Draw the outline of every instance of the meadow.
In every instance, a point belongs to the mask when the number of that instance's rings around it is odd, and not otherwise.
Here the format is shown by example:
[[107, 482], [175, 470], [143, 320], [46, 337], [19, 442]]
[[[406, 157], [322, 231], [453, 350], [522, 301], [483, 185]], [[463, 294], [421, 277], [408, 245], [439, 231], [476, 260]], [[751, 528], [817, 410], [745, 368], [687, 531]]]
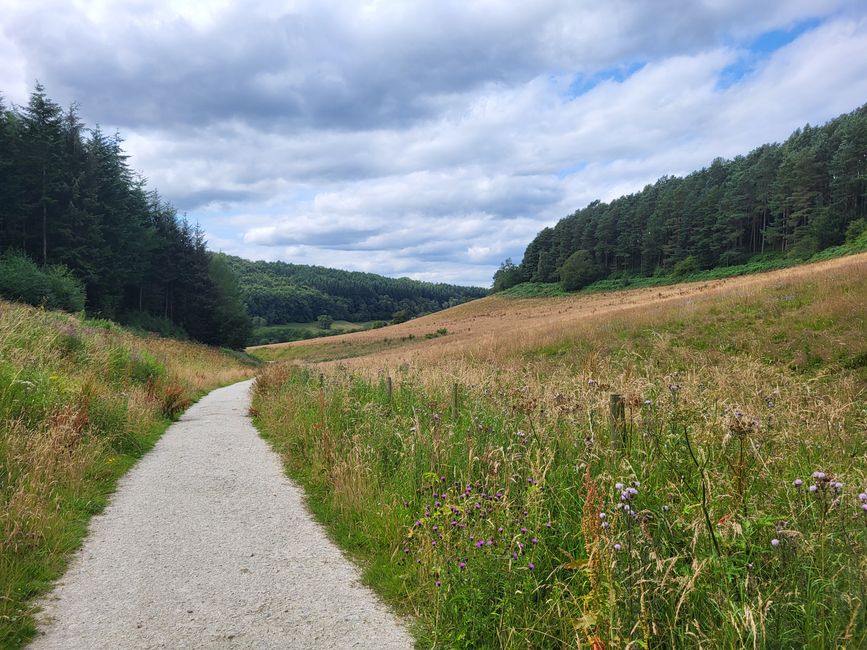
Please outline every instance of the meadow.
[[335, 538], [364, 568], [365, 580], [402, 612], [412, 615], [421, 647], [466, 648], [861, 648], [867, 644], [867, 257], [858, 255], [765, 274], [682, 285], [543, 299], [487, 298], [383, 330], [252, 350], [259, 357], [288, 362], [269, 365], [257, 381], [253, 407], [255, 421], [307, 492], [310, 508]]
[[247, 355], [169, 339], [137, 336], [109, 321], [84, 319], [78, 316], [0, 301], [0, 648], [21, 647], [34, 633], [35, 600], [62, 574], [71, 552], [79, 546], [91, 516], [102, 510], [119, 477], [154, 444], [162, 431], [192, 402], [211, 389], [252, 376], [257, 366]]

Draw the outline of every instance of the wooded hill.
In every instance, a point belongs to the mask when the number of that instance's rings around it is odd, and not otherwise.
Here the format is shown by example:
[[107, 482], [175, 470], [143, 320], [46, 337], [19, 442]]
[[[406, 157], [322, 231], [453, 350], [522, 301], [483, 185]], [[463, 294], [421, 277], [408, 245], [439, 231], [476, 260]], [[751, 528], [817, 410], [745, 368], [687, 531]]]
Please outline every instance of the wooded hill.
[[279, 262], [249, 261], [238, 257], [226, 256], [227, 263], [238, 279], [241, 294], [249, 313], [259, 324], [266, 325], [314, 321], [321, 315], [330, 316], [334, 319], [361, 322], [376, 320], [390, 321], [398, 314], [398, 320], [450, 307], [488, 294], [486, 289], [417, 281], [406, 278], [393, 279], [370, 273], [345, 271], [317, 266], [302, 265]]
[[75, 105], [65, 110], [48, 98], [43, 87], [37, 84], [26, 106], [7, 108], [0, 97], [0, 297], [74, 310], [86, 309], [89, 314], [118, 320], [175, 335], [185, 334], [207, 343], [242, 348], [252, 327], [241, 303], [233, 276], [221, 258], [208, 253], [202, 231], [177, 216], [177, 212], [129, 168], [119, 135], [108, 136], [98, 128], [87, 129], [80, 119]]
[[494, 276], [494, 291], [505, 289], [523, 282], [560, 283], [565, 290], [577, 290], [597, 280], [658, 275], [683, 275], [704, 269], [741, 264], [760, 255], [806, 259], [819, 251], [857, 237], [867, 228], [867, 105], [818, 127], [808, 125], [795, 131], [783, 144], [767, 144], [733, 160], [715, 159], [710, 166], [683, 177], [665, 176], [641, 191], [606, 203], [596, 201], [540, 232], [528, 246], [519, 266], [507, 259]]

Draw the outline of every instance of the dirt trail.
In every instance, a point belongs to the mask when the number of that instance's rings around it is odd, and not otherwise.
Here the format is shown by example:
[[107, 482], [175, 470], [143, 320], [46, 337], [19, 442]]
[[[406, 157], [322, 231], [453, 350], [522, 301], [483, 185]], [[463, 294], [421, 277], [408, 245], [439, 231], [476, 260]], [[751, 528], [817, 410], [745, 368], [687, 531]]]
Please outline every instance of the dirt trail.
[[358, 584], [358, 570], [346, 560], [305, 511], [300, 490], [284, 476], [279, 459], [259, 437], [246, 416], [251, 382], [244, 382], [212, 392], [191, 408], [122, 481], [107, 510], [92, 521], [90, 534], [66, 576], [44, 603], [46, 625], [31, 647], [37, 649], [62, 648], [412, 648], [412, 640], [398, 620], [367, 589]]

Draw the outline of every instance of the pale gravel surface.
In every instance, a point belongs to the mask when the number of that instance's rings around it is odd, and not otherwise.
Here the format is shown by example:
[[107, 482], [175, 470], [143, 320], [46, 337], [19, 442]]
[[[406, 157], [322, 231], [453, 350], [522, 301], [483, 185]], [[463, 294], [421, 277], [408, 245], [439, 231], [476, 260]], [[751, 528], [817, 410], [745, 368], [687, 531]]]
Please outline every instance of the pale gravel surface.
[[344, 558], [306, 511], [300, 490], [284, 476], [279, 458], [259, 436], [247, 417], [251, 381], [216, 390], [189, 409], [179, 422], [170, 427], [155, 447], [122, 480], [106, 511], [92, 521], [89, 537], [60, 584], [44, 602], [43, 631], [30, 646], [35, 649], [216, 648], [412, 648], [412, 640], [398, 619], [361, 584], [357, 569]]

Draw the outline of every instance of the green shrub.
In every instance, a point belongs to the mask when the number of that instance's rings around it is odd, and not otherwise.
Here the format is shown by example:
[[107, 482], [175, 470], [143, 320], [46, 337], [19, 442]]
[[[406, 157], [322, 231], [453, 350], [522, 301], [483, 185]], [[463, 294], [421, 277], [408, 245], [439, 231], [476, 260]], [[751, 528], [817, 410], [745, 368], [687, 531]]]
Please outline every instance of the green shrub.
[[12, 300], [54, 309], [61, 309], [72, 312], [80, 311], [84, 308], [85, 296], [83, 285], [63, 266], [52, 266], [40, 269], [34, 262], [24, 255], [16, 252], [8, 252], [0, 256], [0, 296]]

